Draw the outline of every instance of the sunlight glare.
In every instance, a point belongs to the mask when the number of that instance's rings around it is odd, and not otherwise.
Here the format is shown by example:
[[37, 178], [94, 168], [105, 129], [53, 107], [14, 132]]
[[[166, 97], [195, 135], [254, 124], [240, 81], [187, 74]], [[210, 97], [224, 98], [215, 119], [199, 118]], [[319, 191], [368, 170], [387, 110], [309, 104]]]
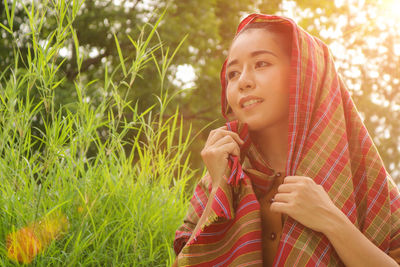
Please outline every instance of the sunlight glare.
[[399, 14], [400, 6], [400, 0], [382, 0], [378, 1], [381, 11], [385, 17], [389, 20], [391, 26], [392, 25], [398, 25], [396, 24], [400, 23], [400, 12]]

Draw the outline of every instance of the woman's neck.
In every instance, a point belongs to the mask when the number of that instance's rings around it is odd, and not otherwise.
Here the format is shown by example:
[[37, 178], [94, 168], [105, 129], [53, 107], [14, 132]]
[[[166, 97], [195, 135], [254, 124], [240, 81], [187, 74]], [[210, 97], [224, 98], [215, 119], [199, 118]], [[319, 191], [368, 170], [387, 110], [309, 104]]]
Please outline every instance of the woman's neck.
[[277, 126], [264, 129], [261, 131], [250, 132], [250, 136], [252, 140], [261, 154], [264, 158], [265, 162], [269, 164], [271, 168], [277, 171], [285, 171], [286, 167], [287, 155], [287, 137], [288, 129], [287, 124]]

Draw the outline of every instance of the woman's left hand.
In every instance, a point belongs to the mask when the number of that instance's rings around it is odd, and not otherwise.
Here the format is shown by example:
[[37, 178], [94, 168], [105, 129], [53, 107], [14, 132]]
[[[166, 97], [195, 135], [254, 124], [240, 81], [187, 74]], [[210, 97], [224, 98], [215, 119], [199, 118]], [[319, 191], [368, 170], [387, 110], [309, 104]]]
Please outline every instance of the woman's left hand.
[[288, 176], [284, 178], [284, 182], [278, 187], [278, 192], [274, 197], [274, 201], [270, 207], [270, 211], [285, 213], [305, 226], [310, 228], [316, 231], [324, 233], [328, 228], [334, 224], [336, 219], [344, 215], [339, 208], [337, 208], [325, 190], [322, 185], [316, 184], [311, 178], [302, 176]]

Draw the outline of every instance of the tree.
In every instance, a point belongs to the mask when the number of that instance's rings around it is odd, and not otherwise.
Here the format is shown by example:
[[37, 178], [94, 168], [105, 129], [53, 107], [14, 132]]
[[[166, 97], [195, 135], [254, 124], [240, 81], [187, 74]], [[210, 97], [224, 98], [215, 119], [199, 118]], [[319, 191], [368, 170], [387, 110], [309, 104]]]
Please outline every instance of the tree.
[[[172, 95], [182, 89], [172, 81], [176, 78], [177, 67], [184, 64], [192, 65], [196, 75], [193, 88], [185, 90], [174, 98], [175, 104], [179, 104], [183, 119], [193, 123], [195, 133], [206, 127], [198, 137], [201, 142], [195, 142], [192, 147], [194, 167], [202, 167], [199, 153], [210, 129], [218, 127], [225, 122], [220, 113], [220, 87], [219, 76], [221, 67], [240, 19], [248, 14], [256, 12], [292, 16], [302, 27], [328, 44], [335, 58], [339, 71], [347, 84], [386, 165], [394, 178], [400, 182], [400, 173], [395, 170], [400, 168], [399, 127], [399, 109], [398, 105], [399, 71], [400, 67], [398, 45], [400, 23], [388, 25], [379, 14], [380, 5], [375, 1], [351, 1], [341, 5], [335, 5], [335, 1], [318, 1], [314, 0], [298, 1], [275, 0], [263, 1], [252, 0], [240, 1], [215, 0], [193, 1], [163, 0], [142, 1], [138, 0], [113, 1], [85, 0], [74, 24], [79, 42], [83, 49], [84, 56], [81, 68], [81, 79], [88, 81], [95, 79], [105, 71], [104, 59], [108, 58], [113, 66], [117, 66], [120, 62], [115, 44], [114, 34], [118, 38], [123, 55], [129, 59], [136, 56], [135, 48], [127, 35], [134, 37], [140, 35], [139, 26], [147, 23], [154, 24], [162, 12], [167, 9], [164, 20], [159, 25], [157, 38], [153, 38], [151, 45], [157, 46], [159, 35], [164, 45], [174, 48], [178, 46], [183, 38], [187, 37], [174, 59], [165, 86]], [[135, 91], [128, 87], [120, 88], [130, 101], [138, 102], [139, 110], [145, 110], [155, 102], [154, 94], [160, 90], [155, 67], [148, 65], [135, 80]], [[56, 100], [64, 103], [70, 101], [74, 97], [74, 86], [72, 82], [78, 72], [76, 68], [76, 56], [72, 42], [65, 45], [64, 53], [59, 59], [67, 58], [67, 62], [60, 67], [66, 78], [56, 91]], [[4, 28], [0, 28], [1, 39], [0, 44], [0, 66], [3, 70], [10, 61], [12, 50], [9, 40], [10, 36]], [[27, 52], [28, 48], [24, 46], [24, 31], [27, 18], [23, 16], [22, 5], [18, 2], [13, 26], [17, 31], [20, 39], [19, 50]], [[89, 87], [87, 98], [94, 102], [98, 101], [96, 88]], [[4, 3], [0, 4], [0, 22], [7, 26]], [[42, 26], [51, 30], [57, 23], [48, 19]], [[44, 30], [42, 36], [37, 37], [45, 42], [48, 31]], [[167, 51], [158, 48], [155, 53], [161, 54]], [[125, 79], [121, 70], [120, 79]], [[388, 113], [392, 115], [393, 119], [387, 118]], [[9, 10], [13, 6], [9, 0]], [[377, 44], [372, 47], [369, 42]], [[35, 1], [39, 6], [41, 1]]]

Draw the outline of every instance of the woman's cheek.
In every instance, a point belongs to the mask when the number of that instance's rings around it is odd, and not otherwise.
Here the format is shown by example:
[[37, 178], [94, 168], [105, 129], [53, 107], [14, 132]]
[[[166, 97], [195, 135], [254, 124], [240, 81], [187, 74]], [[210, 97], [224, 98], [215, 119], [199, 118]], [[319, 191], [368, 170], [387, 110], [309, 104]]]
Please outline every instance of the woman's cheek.
[[232, 116], [235, 116], [235, 109], [236, 111], [238, 107], [234, 104], [238, 102], [234, 100], [236, 96], [234, 92], [230, 91], [228, 87], [226, 89], [226, 93], [227, 103], [230, 108], [231, 108]]

